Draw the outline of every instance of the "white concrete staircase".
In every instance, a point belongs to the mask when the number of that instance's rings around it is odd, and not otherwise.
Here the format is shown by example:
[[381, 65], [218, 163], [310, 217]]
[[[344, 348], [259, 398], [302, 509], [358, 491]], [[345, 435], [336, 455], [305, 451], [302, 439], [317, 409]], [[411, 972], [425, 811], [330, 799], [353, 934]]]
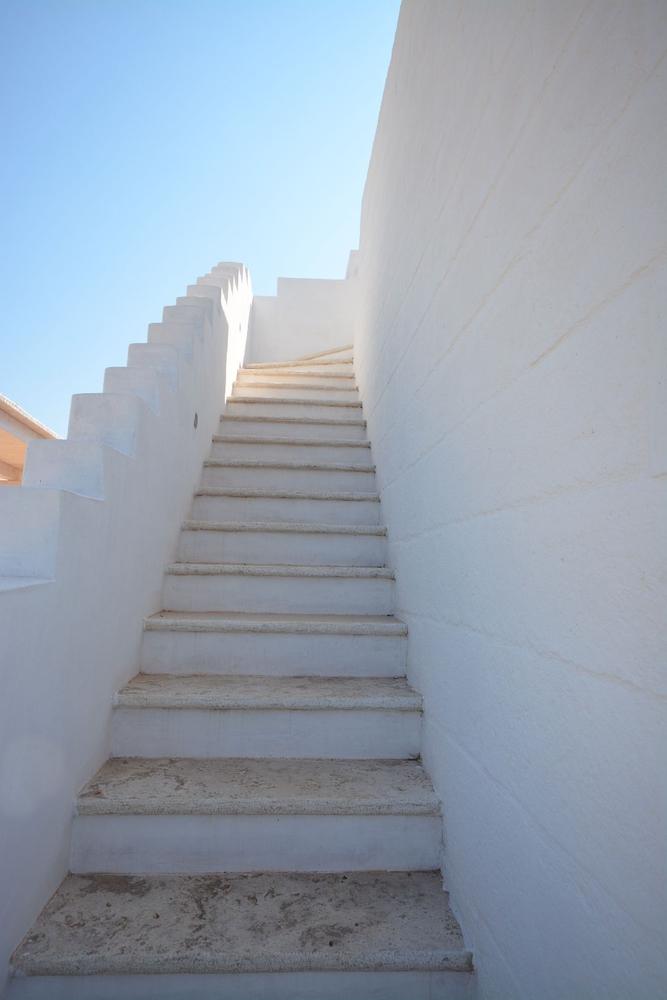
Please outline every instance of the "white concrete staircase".
[[386, 539], [349, 347], [297, 361], [249, 366], [239, 372], [182, 532], [176, 562], [166, 568], [162, 612], [146, 620], [139, 675], [115, 696], [112, 722], [112, 757], [80, 793], [73, 829], [69, 875], [13, 957], [12, 997], [83, 997], [358, 998], [461, 998], [469, 995], [471, 962], [440, 881], [441, 823], [439, 804], [420, 762], [421, 701], [405, 681], [406, 627], [394, 617], [394, 577], [386, 563]]

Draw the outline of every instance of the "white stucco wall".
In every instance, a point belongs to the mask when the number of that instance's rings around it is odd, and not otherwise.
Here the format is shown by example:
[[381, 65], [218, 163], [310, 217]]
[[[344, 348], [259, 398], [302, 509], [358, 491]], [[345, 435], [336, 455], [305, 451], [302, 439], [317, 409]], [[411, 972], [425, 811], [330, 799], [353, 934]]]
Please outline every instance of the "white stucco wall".
[[164, 312], [164, 322], [150, 325], [148, 344], [130, 345], [127, 368], [107, 369], [104, 393], [72, 397], [68, 440], [30, 443], [22, 486], [0, 492], [0, 995], [4, 984], [8, 956], [66, 872], [70, 825], [76, 793], [107, 757], [113, 692], [136, 672], [143, 616], [159, 611], [163, 569], [173, 559], [181, 523], [188, 510], [227, 393], [243, 357], [252, 295], [247, 271], [242, 265], [220, 265]]
[[499, 1000], [654, 1000], [666, 994], [665, 664], [667, 441], [665, 314], [667, 217], [667, 5], [661, 0], [505, 0], [404, 0], [364, 196], [359, 255], [355, 356], [397, 575], [399, 613], [409, 624], [409, 676], [425, 697], [424, 757], [444, 802], [447, 882], [478, 968], [479, 996]]
[[341, 346], [352, 341], [349, 284], [342, 280], [277, 278], [277, 296], [255, 296], [253, 304], [247, 358], [251, 362], [287, 360]]

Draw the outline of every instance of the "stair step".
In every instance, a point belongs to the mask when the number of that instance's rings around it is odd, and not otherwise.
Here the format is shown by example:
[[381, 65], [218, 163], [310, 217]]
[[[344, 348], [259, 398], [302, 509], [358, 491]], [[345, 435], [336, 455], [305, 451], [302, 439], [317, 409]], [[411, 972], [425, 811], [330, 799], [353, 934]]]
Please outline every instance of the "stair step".
[[364, 420], [356, 417], [333, 420], [319, 417], [291, 416], [270, 417], [253, 415], [236, 415], [227, 412], [221, 419], [220, 429], [225, 435], [232, 436], [256, 435], [258, 437], [274, 437], [289, 436], [300, 441], [315, 440], [319, 443], [329, 439], [335, 439], [344, 436], [366, 442], [366, 424]]
[[267, 520], [294, 523], [298, 522], [344, 524], [377, 524], [380, 517], [380, 498], [376, 493], [335, 490], [256, 489], [225, 487], [210, 487], [197, 490], [193, 501], [192, 514], [194, 519], [209, 521]]
[[280, 489], [322, 491], [334, 490], [366, 492], [375, 492], [375, 467], [370, 464], [359, 464], [275, 461], [229, 460], [222, 462], [210, 459], [203, 462], [202, 487], [220, 487]]
[[362, 404], [358, 401], [336, 400], [331, 399], [314, 401], [302, 398], [283, 399], [276, 396], [256, 397], [246, 395], [242, 396], [232, 396], [227, 399], [224, 415], [264, 416], [279, 419], [286, 417], [320, 418], [328, 420], [343, 419], [353, 417], [361, 420], [362, 412]]
[[336, 525], [277, 522], [245, 522], [215, 523], [191, 520], [184, 522], [179, 544], [178, 558], [185, 562], [213, 562], [276, 563], [305, 565], [334, 564], [369, 566], [381, 566], [385, 564], [386, 550], [386, 529], [378, 525]]
[[107, 872], [120, 874], [282, 870], [299, 872], [361, 870], [374, 866], [386, 870], [433, 869], [440, 865], [440, 835], [439, 802], [419, 762], [407, 760], [350, 760], [251, 758], [196, 759], [192, 758], [111, 758], [80, 793], [73, 828], [70, 868], [73, 873]]
[[284, 381], [288, 382], [296, 381], [300, 384], [313, 381], [318, 384], [334, 386], [339, 382], [355, 384], [355, 378], [352, 366], [348, 365], [341, 371], [335, 370], [332, 366], [314, 367], [307, 368], [299, 366], [258, 370], [245, 368], [239, 370], [237, 374], [237, 381], [251, 383], [267, 380], [280, 384]]
[[369, 614], [390, 614], [394, 605], [394, 575], [387, 567], [277, 565], [209, 563], [176, 563], [167, 568], [163, 590], [163, 606], [166, 611], [239, 611], [317, 614], [351, 614], [361, 610]]
[[141, 673], [116, 695], [112, 723], [112, 756], [153, 757], [246, 757], [413, 758], [419, 755], [421, 697], [408, 687], [404, 678], [288, 677], [247, 676], [243, 677], [150, 675]]
[[313, 676], [393, 677], [404, 675], [407, 627], [395, 618], [386, 616], [277, 614], [191, 613], [162, 612], [147, 619], [144, 624], [141, 669], [147, 673], [239, 675], [260, 674], [276, 676]]
[[323, 711], [327, 710], [421, 712], [422, 697], [408, 685], [405, 678], [291, 677], [250, 676], [224, 677], [209, 675], [179, 676], [138, 674], [114, 698], [115, 707], [134, 708], [225, 710], [262, 710]]
[[305, 441], [292, 437], [277, 437], [273, 438], [222, 434], [215, 434], [212, 441], [211, 459], [215, 461], [243, 460], [285, 462], [295, 461], [302, 463], [336, 463], [366, 465], [372, 465], [370, 442], [351, 439], [315, 440]]
[[268, 399], [277, 399], [284, 401], [295, 399], [301, 401], [306, 400], [318, 403], [328, 403], [336, 401], [358, 402], [359, 398], [357, 387], [353, 382], [349, 385], [334, 385], [320, 386], [313, 382], [307, 383], [294, 383], [262, 381], [247, 381], [235, 382], [232, 390], [232, 394], [227, 401], [239, 398]]
[[437, 872], [355, 872], [325, 875], [264, 873], [253, 875], [165, 876], [132, 877], [103, 875], [66, 877], [12, 958], [14, 996], [45, 1000], [158, 1000], [269, 997], [273, 1000], [341, 1000], [394, 1000], [463, 999], [467, 994], [472, 962]]

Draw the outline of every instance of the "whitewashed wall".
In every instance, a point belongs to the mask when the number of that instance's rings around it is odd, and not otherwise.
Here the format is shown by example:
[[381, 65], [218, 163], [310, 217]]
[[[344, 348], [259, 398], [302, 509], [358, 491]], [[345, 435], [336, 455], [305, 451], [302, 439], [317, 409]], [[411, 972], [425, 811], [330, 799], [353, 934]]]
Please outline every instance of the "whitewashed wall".
[[404, 0], [364, 196], [358, 269], [357, 366], [397, 572], [400, 613], [409, 623], [409, 678], [425, 694], [425, 759], [444, 802], [447, 878], [468, 944], [476, 953], [480, 997], [507, 1000], [652, 1000], [667, 994], [665, 653], [667, 481], [666, 299], [667, 183], [667, 4], [662, 0], [504, 0]]
[[255, 296], [252, 311], [247, 357], [250, 362], [288, 360], [338, 347], [351, 342], [351, 324], [349, 284], [342, 280], [277, 278], [277, 296]]
[[164, 313], [164, 322], [150, 325], [148, 343], [129, 346], [128, 368], [107, 369], [103, 393], [73, 396], [67, 440], [30, 443], [22, 487], [0, 491], [0, 994], [9, 955], [65, 873], [69, 846], [69, 829], [76, 793], [109, 754], [109, 725], [113, 693], [136, 672], [143, 616], [159, 611], [163, 569], [174, 557], [181, 521], [186, 514], [226, 396], [244, 354], [252, 295], [248, 271], [241, 265], [219, 265]]

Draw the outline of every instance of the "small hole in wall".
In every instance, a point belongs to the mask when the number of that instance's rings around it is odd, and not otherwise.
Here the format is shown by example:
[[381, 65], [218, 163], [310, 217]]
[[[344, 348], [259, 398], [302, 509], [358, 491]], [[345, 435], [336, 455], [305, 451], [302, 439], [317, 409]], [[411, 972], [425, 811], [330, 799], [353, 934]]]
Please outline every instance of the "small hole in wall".
[[194, 414], [194, 418], [193, 425], [195, 429], [197, 428], [198, 424], [198, 414], [196, 411]]

